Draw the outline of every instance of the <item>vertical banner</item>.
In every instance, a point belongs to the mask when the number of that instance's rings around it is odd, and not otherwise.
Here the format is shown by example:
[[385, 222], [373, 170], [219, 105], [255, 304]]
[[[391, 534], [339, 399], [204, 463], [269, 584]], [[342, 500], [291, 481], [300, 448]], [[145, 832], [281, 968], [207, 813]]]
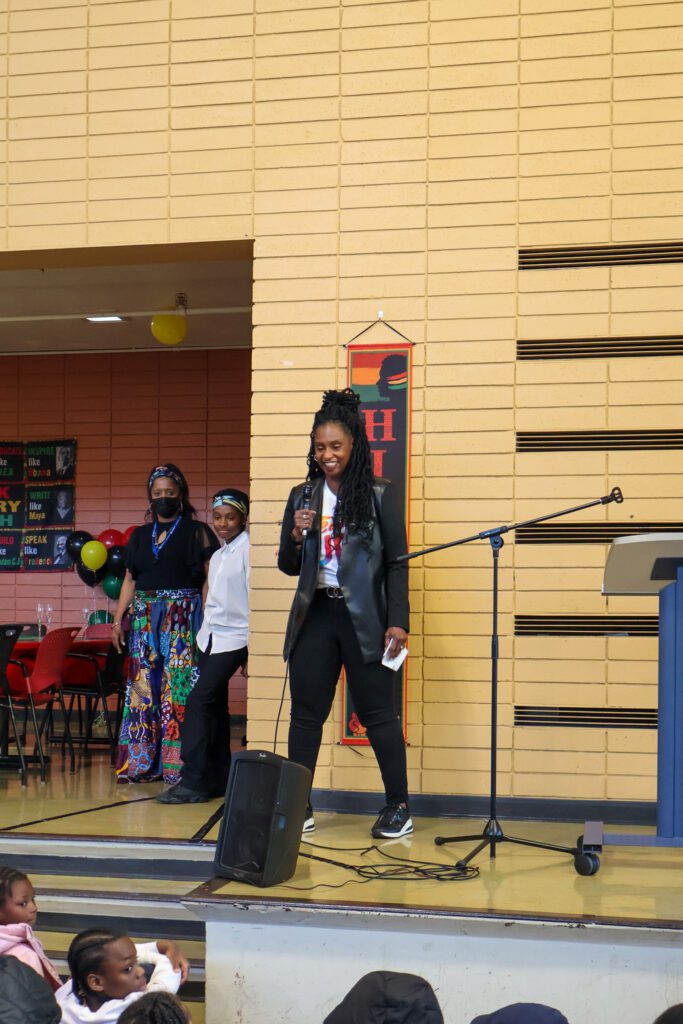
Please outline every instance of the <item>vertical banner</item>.
[[[409, 524], [409, 497], [411, 422], [411, 342], [401, 343], [355, 343], [348, 346], [348, 385], [359, 394], [369, 442], [374, 462], [374, 475], [391, 481], [403, 506], [407, 531]], [[367, 744], [366, 731], [359, 721], [350, 693], [344, 679], [342, 690], [342, 743], [349, 745]], [[406, 733], [407, 672], [406, 661], [396, 674], [395, 705]]]

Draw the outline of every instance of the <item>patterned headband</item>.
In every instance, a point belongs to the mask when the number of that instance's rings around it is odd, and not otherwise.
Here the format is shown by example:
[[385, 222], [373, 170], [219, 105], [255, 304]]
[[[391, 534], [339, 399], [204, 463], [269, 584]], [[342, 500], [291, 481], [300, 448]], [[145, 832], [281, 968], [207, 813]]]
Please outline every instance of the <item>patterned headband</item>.
[[245, 516], [248, 515], [248, 505], [242, 500], [230, 494], [219, 494], [214, 497], [212, 506], [214, 509], [218, 507], [225, 506], [233, 507]]
[[162, 465], [155, 468], [150, 475], [148, 482], [148, 491], [151, 490], [152, 485], [155, 480], [164, 477], [172, 479], [183, 491], [186, 487], [183, 477], [177, 472], [167, 465]]

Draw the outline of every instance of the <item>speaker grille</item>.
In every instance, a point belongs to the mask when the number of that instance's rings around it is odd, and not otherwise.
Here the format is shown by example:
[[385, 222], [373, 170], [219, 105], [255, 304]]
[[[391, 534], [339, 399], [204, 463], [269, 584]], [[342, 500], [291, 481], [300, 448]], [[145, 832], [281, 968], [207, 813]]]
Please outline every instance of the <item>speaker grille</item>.
[[603, 728], [656, 729], [658, 715], [656, 708], [615, 708], [569, 707], [555, 706], [551, 707], [518, 705], [514, 709], [514, 726], [578, 728]]
[[683, 532], [683, 522], [642, 522], [638, 523], [622, 522], [572, 523], [568, 519], [566, 523], [544, 523], [520, 527], [515, 532], [516, 544], [608, 544], [618, 537], [652, 533]]
[[614, 244], [590, 246], [528, 247], [519, 248], [518, 264], [520, 269], [542, 269], [587, 266], [644, 265], [660, 263], [674, 263], [683, 262], [683, 241], [671, 241], [669, 242]]
[[265, 868], [270, 839], [272, 818], [278, 790], [280, 774], [279, 766], [268, 762], [242, 761], [236, 758], [232, 767], [235, 777], [231, 779], [229, 803], [225, 807], [225, 832], [220, 854], [221, 864], [238, 872], [247, 872], [251, 874], [262, 874]]
[[619, 430], [591, 430], [587, 431], [528, 431], [516, 432], [516, 451], [547, 451], [631, 450], [678, 450], [683, 448], [683, 430], [639, 430], [635, 431]]
[[514, 630], [515, 636], [658, 636], [658, 615], [650, 615], [515, 615]]
[[590, 338], [551, 339], [543, 340], [517, 340], [517, 360], [584, 359], [586, 358], [671, 356], [683, 354], [683, 335], [667, 335], [663, 336]]

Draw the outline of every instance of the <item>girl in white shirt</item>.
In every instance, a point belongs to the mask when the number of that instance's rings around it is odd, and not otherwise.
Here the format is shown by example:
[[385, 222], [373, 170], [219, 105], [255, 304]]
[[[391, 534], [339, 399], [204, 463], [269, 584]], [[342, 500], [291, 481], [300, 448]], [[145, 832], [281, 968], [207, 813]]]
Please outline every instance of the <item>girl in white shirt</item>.
[[213, 527], [222, 545], [209, 562], [208, 587], [202, 626], [196, 638], [200, 649], [199, 678], [188, 698], [181, 729], [181, 756], [183, 765], [179, 782], [156, 798], [159, 803], [178, 804], [203, 802], [225, 793], [230, 765], [230, 718], [228, 708], [228, 683], [235, 672], [246, 664], [248, 653], [249, 619], [249, 538], [246, 528], [249, 506], [249, 497], [239, 489], [225, 488], [213, 497]]
[[[67, 958], [72, 978], [56, 992], [56, 999], [62, 1011], [62, 1024], [116, 1024], [122, 1011], [149, 991], [164, 990], [175, 994], [187, 973], [187, 964], [174, 943], [162, 941], [135, 945], [127, 936], [105, 929], [94, 928], [81, 933], [71, 943]], [[148, 983], [142, 963], [153, 965], [153, 972]], [[163, 950], [174, 956], [178, 969], [173, 964]]]

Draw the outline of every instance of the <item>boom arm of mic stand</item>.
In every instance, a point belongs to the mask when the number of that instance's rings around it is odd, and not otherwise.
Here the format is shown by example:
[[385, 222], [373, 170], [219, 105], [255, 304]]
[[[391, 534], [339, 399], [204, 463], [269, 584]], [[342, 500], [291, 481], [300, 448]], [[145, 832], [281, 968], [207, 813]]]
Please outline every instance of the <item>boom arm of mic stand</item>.
[[516, 523], [495, 528], [477, 533], [461, 539], [434, 546], [429, 548], [399, 556], [394, 560], [398, 562], [409, 560], [452, 547], [462, 545], [475, 540], [491, 538], [527, 526], [584, 510], [599, 505], [613, 503], [622, 503], [624, 498], [620, 487], [614, 487], [609, 494], [586, 503], [559, 511]]

